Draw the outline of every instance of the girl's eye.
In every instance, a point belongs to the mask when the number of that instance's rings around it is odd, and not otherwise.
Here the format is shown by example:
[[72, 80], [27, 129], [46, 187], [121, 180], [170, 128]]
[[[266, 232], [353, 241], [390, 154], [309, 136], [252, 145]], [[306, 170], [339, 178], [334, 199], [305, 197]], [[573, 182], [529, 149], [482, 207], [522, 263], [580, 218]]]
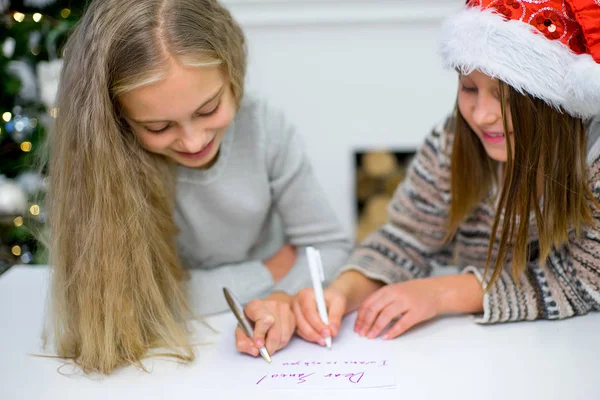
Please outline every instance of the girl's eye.
[[155, 130], [145, 127], [145, 129], [149, 132], [154, 134], [158, 134], [163, 132], [167, 130], [170, 126], [171, 125], [166, 125], [165, 127], [157, 130]]
[[461, 90], [468, 93], [475, 93], [477, 92], [477, 88], [475, 87], [470, 87], [466, 86], [463, 84], [461, 84]]
[[[221, 103], [219, 102], [211, 111], [203, 113], [197, 113], [196, 116], [199, 117], [207, 117], [215, 114], [218, 110]], [[150, 133], [155, 134], [159, 134], [163, 132], [164, 132], [171, 127], [171, 124], [167, 124], [164, 128], [158, 129], [151, 129], [147, 127], [143, 127]]]
[[211, 111], [203, 113], [198, 113], [197, 116], [202, 117], [206, 117], [210, 116], [214, 114], [218, 111], [220, 105], [220, 101]]

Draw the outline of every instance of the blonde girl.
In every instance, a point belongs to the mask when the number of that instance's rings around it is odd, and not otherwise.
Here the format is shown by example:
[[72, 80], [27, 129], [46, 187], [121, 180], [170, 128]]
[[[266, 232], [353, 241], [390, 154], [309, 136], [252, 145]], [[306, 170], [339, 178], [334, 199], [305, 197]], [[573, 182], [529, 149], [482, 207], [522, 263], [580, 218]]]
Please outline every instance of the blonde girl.
[[227, 310], [221, 287], [228, 287], [247, 304], [246, 313], [256, 324], [254, 342], [236, 330], [237, 349], [255, 356], [264, 344], [271, 354], [285, 345], [294, 333], [295, 319], [290, 307], [292, 295], [310, 283], [302, 247], [312, 244], [321, 250], [329, 279], [335, 274], [350, 252], [350, 242], [317, 184], [299, 139], [282, 115], [260, 100], [244, 94], [246, 59], [244, 35], [227, 10], [214, 0], [93, 0], [68, 42], [58, 97], [58, 118], [50, 138], [50, 262], [53, 268], [51, 318], [58, 356], [75, 360], [85, 371], [111, 372], [120, 365], [137, 364], [153, 347], [186, 361], [193, 360], [193, 349], [185, 326], [191, 309], [202, 316]]

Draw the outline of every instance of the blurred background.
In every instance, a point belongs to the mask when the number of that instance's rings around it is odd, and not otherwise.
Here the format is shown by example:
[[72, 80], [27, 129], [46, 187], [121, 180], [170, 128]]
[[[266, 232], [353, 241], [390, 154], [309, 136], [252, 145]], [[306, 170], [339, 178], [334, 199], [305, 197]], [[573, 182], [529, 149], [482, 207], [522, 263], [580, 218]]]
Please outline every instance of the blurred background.
[[56, 111], [53, 106], [61, 65], [61, 50], [69, 32], [80, 17], [84, 2], [40, 0], [0, 0], [0, 80], [0, 273], [13, 264], [44, 264], [46, 260], [44, 248], [37, 239], [43, 234], [47, 218], [44, 203], [44, 195], [48, 182], [37, 160], [43, 150], [43, 141], [45, 134], [51, 127]]
[[[406, 166], [417, 147], [432, 128], [452, 110], [456, 94], [456, 74], [443, 69], [437, 51], [438, 29], [443, 19], [465, 2], [458, 0], [222, 0], [245, 30], [248, 41], [249, 57], [247, 92], [264, 98], [284, 112], [303, 138], [318, 179], [344, 226], [359, 240], [386, 220], [385, 207], [397, 184], [403, 179]], [[56, 113], [53, 104], [61, 67], [62, 46], [85, 7], [85, 0], [0, 0], [0, 272], [15, 264], [44, 264], [46, 260], [43, 247], [36, 238], [37, 233], [44, 231], [47, 220], [43, 197], [48, 184], [45, 174], [34, 162]]]

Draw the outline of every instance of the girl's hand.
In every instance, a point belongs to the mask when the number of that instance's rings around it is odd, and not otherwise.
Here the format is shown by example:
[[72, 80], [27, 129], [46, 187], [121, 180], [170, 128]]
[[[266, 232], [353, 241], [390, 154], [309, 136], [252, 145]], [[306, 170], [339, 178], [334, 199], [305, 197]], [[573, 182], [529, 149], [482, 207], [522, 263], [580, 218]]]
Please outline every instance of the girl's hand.
[[255, 356], [259, 356], [259, 349], [266, 344], [267, 351], [272, 355], [279, 350], [286, 346], [294, 333], [296, 325], [294, 314], [291, 307], [292, 296], [282, 292], [275, 292], [263, 299], [257, 299], [253, 300], [247, 304], [244, 310], [248, 319], [254, 323], [254, 341], [244, 334], [241, 328], [238, 326], [235, 332], [236, 342], [236, 347], [238, 351]]
[[333, 288], [328, 288], [323, 291], [328, 313], [329, 326], [323, 323], [318, 312], [313, 288], [308, 288], [300, 291], [294, 298], [292, 307], [297, 321], [297, 334], [304, 339], [310, 342], [318, 343], [323, 346], [325, 346], [324, 338], [331, 336], [335, 337], [338, 334], [342, 318], [346, 310], [347, 299], [343, 292]]
[[328, 336], [336, 336], [339, 331], [342, 318], [345, 314], [355, 311], [366, 297], [373, 293], [382, 286], [382, 282], [371, 280], [360, 272], [353, 270], [342, 272], [337, 279], [323, 292], [328, 312], [329, 326], [324, 325], [318, 313], [313, 289], [305, 289], [299, 292], [294, 298], [293, 309], [296, 316], [298, 326], [297, 331], [298, 335], [308, 341], [325, 345], [323, 339]]
[[417, 324], [433, 318], [440, 314], [449, 312], [464, 313], [477, 313], [483, 311], [483, 291], [480, 283], [473, 274], [461, 274], [413, 280], [386, 286], [378, 290], [367, 298], [359, 308], [354, 330], [361, 335], [376, 338], [390, 322], [399, 317], [398, 321], [383, 335], [383, 339], [392, 339], [402, 334]]
[[435, 317], [440, 313], [440, 289], [436, 282], [430, 279], [418, 279], [385, 286], [378, 290], [366, 299], [359, 308], [354, 330], [360, 335], [375, 339], [393, 319], [401, 318], [383, 335], [383, 339], [393, 339], [417, 324]]

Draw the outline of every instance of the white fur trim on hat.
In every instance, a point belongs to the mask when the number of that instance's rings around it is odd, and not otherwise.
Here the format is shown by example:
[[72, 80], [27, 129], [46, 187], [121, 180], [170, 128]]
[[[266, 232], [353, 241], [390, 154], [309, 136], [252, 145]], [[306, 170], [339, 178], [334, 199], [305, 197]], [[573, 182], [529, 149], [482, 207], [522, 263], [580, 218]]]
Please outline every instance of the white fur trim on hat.
[[566, 46], [555, 40], [549, 40], [541, 33], [534, 33], [535, 27], [520, 21], [508, 20], [493, 11], [479, 8], [467, 8], [446, 20], [442, 27], [440, 52], [446, 66], [450, 68], [455, 68], [466, 74], [476, 70], [503, 81], [521, 93], [526, 92], [533, 96], [544, 100], [553, 107], [563, 110], [572, 115], [586, 119], [600, 114], [600, 65], [588, 54], [577, 55]]

